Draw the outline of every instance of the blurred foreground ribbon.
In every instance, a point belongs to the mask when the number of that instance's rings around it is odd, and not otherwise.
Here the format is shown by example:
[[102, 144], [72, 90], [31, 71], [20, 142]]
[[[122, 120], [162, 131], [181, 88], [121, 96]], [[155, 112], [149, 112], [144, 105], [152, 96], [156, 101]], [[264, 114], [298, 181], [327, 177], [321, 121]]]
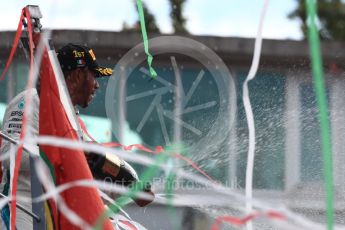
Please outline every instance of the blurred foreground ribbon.
[[308, 31], [308, 37], [310, 50], [312, 69], [313, 76], [314, 82], [314, 88], [316, 95], [317, 102], [319, 113], [319, 120], [321, 136], [321, 148], [323, 156], [324, 166], [325, 192], [326, 190], [326, 207], [327, 229], [329, 230], [333, 229], [334, 221], [334, 207], [333, 174], [332, 164], [333, 164], [329, 121], [328, 116], [328, 110], [327, 97], [326, 97], [324, 80], [322, 62], [322, 58], [320, 50], [320, 42], [318, 32], [316, 25], [317, 20], [316, 5], [317, 1], [313, 0], [306, 0], [306, 4]]
[[147, 56], [147, 60], [149, 68], [149, 71], [152, 78], [156, 78], [157, 77], [157, 73], [156, 72], [153, 68], [152, 65], [153, 57], [150, 53], [149, 50], [149, 46], [147, 33], [145, 24], [144, 13], [143, 9], [142, 2], [141, 0], [136, 0], [137, 4], [139, 15], [141, 30], [143, 39], [144, 49]]

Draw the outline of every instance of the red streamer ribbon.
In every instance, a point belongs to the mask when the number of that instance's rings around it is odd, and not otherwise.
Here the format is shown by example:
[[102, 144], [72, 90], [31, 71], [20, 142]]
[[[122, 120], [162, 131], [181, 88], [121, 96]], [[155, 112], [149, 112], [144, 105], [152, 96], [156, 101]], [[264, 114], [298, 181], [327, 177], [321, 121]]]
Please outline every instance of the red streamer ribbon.
[[[134, 144], [126, 146], [116, 142], [108, 142], [106, 143], [102, 143], [103, 146], [108, 147], [112, 147], [121, 148], [126, 151], [130, 151], [134, 148], [135, 148], [141, 151], [153, 154], [158, 154], [163, 152], [164, 148], [161, 146], [156, 146], [155, 150], [150, 149], [140, 144]], [[195, 169], [200, 173], [210, 180], [214, 182], [217, 182], [199, 167], [190, 159], [177, 153], [175, 153], [171, 155], [176, 158], [180, 159], [184, 161]], [[79, 122], [81, 127], [83, 131], [92, 141], [96, 142], [94, 138], [90, 135], [86, 128], [86, 126], [84, 122], [78, 117]]]
[[[28, 19], [27, 20], [28, 32], [29, 39], [30, 55], [30, 62], [29, 73], [28, 86], [31, 86], [32, 82], [33, 75], [34, 59], [34, 46], [32, 30], [31, 18], [29, 10], [25, 7], [23, 8], [15, 38], [12, 50], [6, 66], [4, 71], [0, 79], [4, 76], [11, 63], [12, 59], [17, 47], [22, 30], [22, 27], [24, 18]], [[14, 173], [12, 180], [12, 186], [11, 195], [12, 201], [10, 207], [10, 229], [15, 229], [16, 217], [16, 201], [17, 183], [19, 171], [20, 169], [23, 150], [23, 146], [21, 143], [18, 147], [18, 149], [15, 162]], [[24, 139], [26, 133], [27, 115], [27, 103], [25, 103], [23, 118], [21, 134], [20, 135], [20, 140]], [[28, 100], [26, 97], [26, 101]]]
[[255, 218], [262, 216], [265, 216], [272, 219], [276, 219], [285, 220], [286, 218], [284, 215], [276, 211], [269, 211], [265, 213], [256, 212], [241, 218], [232, 216], [221, 216], [217, 217], [214, 223], [211, 228], [211, 230], [219, 230], [223, 222], [239, 226], [244, 225]]

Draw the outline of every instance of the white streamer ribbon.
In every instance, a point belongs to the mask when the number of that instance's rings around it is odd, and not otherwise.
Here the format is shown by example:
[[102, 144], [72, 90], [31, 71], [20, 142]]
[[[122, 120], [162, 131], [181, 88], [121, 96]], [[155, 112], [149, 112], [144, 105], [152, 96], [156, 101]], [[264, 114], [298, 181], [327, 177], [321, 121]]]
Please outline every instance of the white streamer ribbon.
[[[247, 213], [251, 213], [253, 211], [253, 207], [252, 202], [247, 202], [252, 199], [253, 188], [253, 173], [255, 153], [255, 126], [254, 117], [250, 101], [249, 95], [248, 82], [254, 78], [257, 72], [259, 64], [261, 52], [262, 42], [262, 36], [263, 24], [267, 9], [269, 4], [269, 0], [265, 0], [264, 6], [261, 13], [258, 31], [255, 41], [254, 54], [251, 67], [247, 77], [243, 84], [243, 102], [246, 114], [247, 124], [248, 122], [249, 138], [249, 143], [247, 159], [246, 175], [246, 179], [245, 192], [247, 201], [246, 203], [246, 209]], [[247, 225], [247, 230], [252, 230], [253, 228], [251, 220]]]

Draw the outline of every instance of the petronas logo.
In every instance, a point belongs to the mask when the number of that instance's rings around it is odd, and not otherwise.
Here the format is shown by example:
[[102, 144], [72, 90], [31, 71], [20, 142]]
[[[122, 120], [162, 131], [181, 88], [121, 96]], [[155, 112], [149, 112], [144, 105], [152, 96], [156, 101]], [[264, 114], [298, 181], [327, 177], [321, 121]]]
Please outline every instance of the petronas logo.
[[18, 106], [18, 107], [21, 111], [24, 107], [25, 103], [24, 98], [22, 98], [19, 103]]

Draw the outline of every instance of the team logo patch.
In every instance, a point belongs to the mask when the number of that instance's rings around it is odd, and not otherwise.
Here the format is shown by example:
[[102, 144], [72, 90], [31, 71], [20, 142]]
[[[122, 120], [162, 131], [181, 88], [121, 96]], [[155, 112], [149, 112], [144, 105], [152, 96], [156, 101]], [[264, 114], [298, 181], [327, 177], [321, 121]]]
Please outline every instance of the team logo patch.
[[89, 53], [93, 60], [94, 62], [96, 59], [96, 58], [94, 54], [92, 48], [91, 50], [90, 48]]

